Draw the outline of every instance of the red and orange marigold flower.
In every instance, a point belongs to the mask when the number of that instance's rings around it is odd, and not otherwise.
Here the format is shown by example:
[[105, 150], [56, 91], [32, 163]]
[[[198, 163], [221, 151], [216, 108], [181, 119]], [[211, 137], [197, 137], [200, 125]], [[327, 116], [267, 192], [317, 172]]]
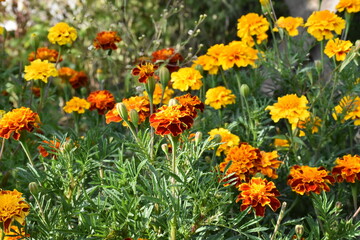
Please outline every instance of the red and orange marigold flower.
[[[45, 47], [37, 48], [36, 55], [35, 52], [31, 52], [28, 57], [29, 62], [30, 61], [33, 61], [37, 59], [46, 60], [50, 61], [48, 62], [56, 63], [57, 61], [60, 62], [63, 60], [61, 56], [60, 58], [59, 55], [58, 51]], [[58, 59], [59, 57], [59, 61]]]
[[335, 162], [336, 164], [332, 170], [332, 174], [338, 182], [342, 182], [345, 180], [346, 182], [355, 183], [356, 180], [360, 180], [360, 155], [355, 155], [353, 156], [349, 154], [342, 157], [338, 158], [337, 158]]
[[183, 60], [183, 56], [182, 58], [181, 54], [174, 52], [176, 51], [172, 48], [165, 48], [156, 51], [152, 53], [152, 62], [158, 64], [158, 63], [167, 62], [167, 64], [166, 66], [170, 72], [171, 73], [178, 70], [180, 68], [178, 63], [182, 62]]
[[238, 186], [238, 190], [241, 191], [237, 198], [236, 202], [242, 201], [240, 209], [242, 211], [246, 210], [248, 207], [252, 207], [254, 209], [257, 216], [264, 216], [265, 212], [266, 206], [270, 206], [271, 210], [275, 211], [281, 206], [280, 201], [276, 198], [281, 195], [276, 188], [275, 184], [271, 180], [269, 183], [267, 179], [257, 178], [253, 177], [248, 183], [243, 183]]
[[261, 152], [261, 160], [257, 165], [257, 171], [263, 174], [264, 175], [277, 180], [278, 176], [276, 172], [282, 162], [278, 160], [279, 156], [277, 152], [277, 151], [268, 152], [262, 151]]
[[40, 120], [38, 114], [34, 112], [29, 108], [21, 107], [22, 108], [15, 109], [3, 115], [3, 116], [0, 120], [0, 137], [8, 139], [12, 136], [14, 140], [19, 140], [21, 135], [21, 131], [25, 130], [30, 132], [39, 127]]
[[[57, 139], [55, 140], [49, 140], [51, 141], [43, 140], [42, 142], [43, 144], [38, 146], [39, 153], [44, 157], [51, 156], [55, 156], [54, 153], [55, 153], [59, 150], [61, 143], [61, 141]], [[44, 148], [44, 144], [47, 148], [48, 149]], [[49, 150], [50, 149], [52, 150]]]
[[132, 75], [137, 76], [138, 76], [138, 81], [141, 83], [147, 83], [147, 80], [151, 77], [158, 79], [158, 77], [155, 73], [156, 69], [157, 71], [158, 66], [148, 62], [143, 62], [145, 63], [141, 63], [135, 67], [132, 71]]
[[99, 33], [98, 33], [93, 43], [93, 44], [96, 49], [100, 49], [100, 48], [104, 50], [110, 49], [115, 50], [117, 49], [116, 43], [121, 41], [122, 40], [117, 34], [117, 32], [113, 31], [104, 31]]
[[22, 193], [18, 192], [16, 189], [12, 191], [8, 190], [0, 190], [0, 223], [2, 224], [2, 228], [5, 234], [9, 233], [12, 225], [14, 221], [16, 221], [23, 226], [25, 223], [25, 218], [29, 213], [30, 208], [29, 204], [25, 202], [23, 196], [22, 198]]
[[170, 134], [175, 137], [191, 127], [194, 121], [192, 115], [193, 113], [189, 110], [187, 106], [179, 105], [174, 105], [170, 106], [163, 106], [157, 110], [158, 111], [150, 116], [150, 125], [155, 129], [155, 133], [162, 136]]
[[197, 115], [197, 111], [199, 111], [203, 112], [205, 107], [203, 102], [196, 96], [194, 95], [193, 97], [190, 93], [184, 95], [176, 97], [175, 98], [179, 103], [179, 104], [187, 107], [191, 113], [191, 115], [194, 119]]
[[304, 166], [294, 165], [290, 170], [290, 174], [289, 174], [287, 183], [291, 188], [292, 190], [301, 195], [307, 194], [308, 196], [312, 192], [319, 194], [323, 191], [330, 191], [329, 184], [333, 184], [335, 181], [333, 177], [329, 175], [329, 173], [324, 167], [320, 167], [316, 168], [317, 167]]
[[71, 83], [72, 88], [76, 89], [82, 87], [86, 86], [88, 83], [88, 77], [85, 72], [81, 71], [79, 72], [75, 72], [69, 80], [70, 85]]
[[115, 99], [113, 95], [107, 90], [99, 90], [97, 91], [91, 92], [87, 99], [87, 101], [91, 104], [90, 108], [91, 112], [93, 110], [97, 110], [99, 114], [104, 115], [106, 111], [110, 110], [111, 109], [115, 106]]
[[7, 233], [6, 232], [4, 238], [3, 235], [1, 228], [0, 231], [0, 239], [5, 240], [12, 240], [25, 239], [31, 237], [29, 236], [31, 235], [26, 233], [24, 228], [22, 227], [19, 229], [16, 225], [12, 225], [10, 229], [10, 232]]

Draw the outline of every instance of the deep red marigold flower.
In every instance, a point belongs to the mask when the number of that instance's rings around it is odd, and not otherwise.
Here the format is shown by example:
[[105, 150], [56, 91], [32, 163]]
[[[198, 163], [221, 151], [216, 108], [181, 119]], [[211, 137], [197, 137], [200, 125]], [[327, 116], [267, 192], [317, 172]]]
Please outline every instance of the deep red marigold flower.
[[88, 83], [88, 78], [85, 72], [81, 71], [79, 72], [75, 72], [71, 78], [69, 80], [70, 85], [71, 83], [72, 88], [76, 89], [82, 87], [82, 86], [86, 86]]
[[[29, 62], [30, 61], [33, 61], [37, 59], [46, 60], [50, 61], [48, 62], [56, 63], [59, 56], [59, 55], [58, 51], [51, 49], [46, 48], [48, 47], [42, 47], [37, 49], [37, 50], [35, 55], [35, 52], [31, 52], [28, 57]], [[63, 60], [61, 56], [58, 61], [59, 62], [61, 62]]]
[[335, 163], [338, 164], [333, 168], [332, 173], [334, 177], [335, 177], [338, 182], [342, 182], [345, 180], [346, 182], [355, 183], [355, 180], [360, 180], [360, 155], [355, 155], [353, 156], [349, 154], [342, 157], [336, 159]]
[[30, 132], [35, 128], [39, 127], [40, 120], [38, 114], [34, 112], [29, 108], [21, 107], [22, 108], [15, 109], [3, 115], [3, 116], [0, 120], [0, 137], [8, 139], [12, 136], [14, 140], [19, 140], [21, 134], [19, 133], [23, 130], [26, 130]]
[[147, 63], [141, 63], [135, 67], [132, 71], [132, 75], [140, 77], [138, 79], [138, 81], [141, 83], [146, 83], [148, 79], [148, 78], [153, 77], [158, 80], [158, 76], [155, 74], [155, 70], [159, 67], [151, 63], [145, 62]]
[[[150, 103], [148, 99], [144, 96], [134, 96], [136, 97], [131, 97], [127, 99], [123, 99], [122, 103], [126, 106], [128, 113], [133, 109], [137, 111], [139, 116], [139, 120], [138, 124], [140, 124], [146, 120], [146, 118], [150, 116]], [[106, 123], [108, 124], [112, 122], [120, 122], [123, 120], [120, 116], [117, 110], [116, 105], [112, 110], [108, 111], [105, 116], [106, 118]], [[124, 120], [123, 124], [125, 127], [127, 125], [125, 121]], [[130, 115], [129, 113], [128, 119], [130, 122]]]
[[[237, 186], [241, 181], [247, 181], [250, 179], [250, 175], [254, 175], [257, 171], [257, 166], [261, 161], [262, 156], [259, 149], [253, 147], [247, 143], [242, 142], [237, 146], [232, 147], [228, 152], [224, 161], [220, 163], [219, 167], [221, 172], [225, 172], [226, 175], [234, 174], [230, 178], [230, 180], [237, 182]], [[226, 174], [225, 170], [228, 164], [230, 164], [226, 172]]]
[[114, 97], [109, 91], [105, 90], [99, 90], [97, 91], [91, 92], [87, 99], [87, 101], [91, 103], [90, 109], [91, 111], [96, 109], [97, 110], [99, 114], [104, 115], [106, 111], [107, 111], [111, 109], [115, 106], [115, 99]]
[[122, 40], [117, 34], [117, 32], [113, 31], [104, 31], [99, 33], [98, 33], [93, 43], [93, 44], [96, 49], [100, 49], [100, 48], [104, 50], [110, 49], [115, 50], [117, 49], [116, 42], [120, 42]]
[[41, 91], [42, 90], [38, 87], [32, 87], [31, 90], [35, 97], [40, 97]]
[[323, 167], [318, 168], [314, 167], [294, 165], [290, 170], [290, 174], [289, 174], [287, 183], [292, 189], [292, 190], [301, 195], [307, 194], [308, 196], [312, 192], [317, 193], [315, 194], [320, 194], [323, 190], [327, 191], [331, 190], [328, 184], [333, 184], [335, 181], [333, 177], [329, 175], [327, 170]]
[[242, 200], [242, 203], [240, 209], [242, 211], [246, 210], [250, 206], [254, 208], [256, 216], [264, 216], [266, 206], [269, 206], [274, 212], [281, 206], [280, 201], [276, 197], [280, 195], [275, 185], [272, 181], [268, 182], [268, 180], [260, 178], [253, 178], [247, 183], [243, 183], [238, 186], [238, 190], [242, 192], [237, 197], [236, 203]]
[[175, 137], [191, 127], [193, 123], [193, 118], [191, 114], [186, 106], [178, 105], [171, 106], [163, 106], [157, 110], [158, 111], [150, 116], [150, 125], [155, 129], [155, 133], [159, 135], [166, 135], [170, 134]]
[[152, 62], [156, 63], [161, 62], [167, 62], [166, 68], [167, 67], [170, 73], [177, 71], [181, 67], [179, 67], [178, 63], [183, 61], [184, 60], [181, 54], [174, 52], [176, 51], [172, 48], [163, 48], [165, 49], [158, 50], [152, 53]]
[[203, 112], [204, 110], [205, 105], [204, 104], [197, 96], [193, 96], [189, 93], [178, 97], [175, 97], [176, 100], [178, 100], [179, 104], [188, 107], [190, 112], [192, 112], [192, 116], [194, 119], [197, 115], [197, 110]]

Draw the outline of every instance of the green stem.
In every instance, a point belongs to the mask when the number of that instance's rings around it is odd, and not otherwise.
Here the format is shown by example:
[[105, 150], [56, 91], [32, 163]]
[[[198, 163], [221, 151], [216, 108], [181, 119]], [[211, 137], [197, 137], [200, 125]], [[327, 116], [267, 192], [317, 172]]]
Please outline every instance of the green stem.
[[5, 138], [2, 139], [2, 140], [0, 152], [0, 160], [1, 160], [3, 153], [5, 142]]
[[[172, 147], [171, 167], [172, 172], [175, 176], [176, 175], [178, 174], [177, 163], [176, 155], [177, 147], [177, 139], [174, 137], [170, 135], [169, 134], [169, 139], [171, 143]], [[170, 240], [176, 240], [176, 236], [177, 232], [176, 233], [177, 225], [177, 220], [176, 211], [174, 208], [174, 215], [170, 222]], [[175, 178], [171, 177], [170, 181], [171, 181], [172, 186], [171, 188], [172, 196], [175, 200], [177, 197], [176, 181]]]
[[321, 51], [320, 49], [321, 53], [320, 51], [321, 57], [321, 68], [323, 71], [324, 67], [324, 40], [321, 40], [320, 43]]
[[351, 184], [351, 190], [353, 201], [353, 203], [355, 211], [356, 211], [358, 207], [357, 204], [357, 200], [358, 188], [358, 184], [357, 182], [353, 184]]
[[345, 13], [346, 26], [345, 30], [342, 35], [342, 40], [346, 40], [347, 38], [348, 33], [350, 26], [353, 14], [349, 13], [346, 10]]
[[26, 142], [25, 144], [20, 140], [19, 139], [20, 144], [22, 147], [32, 167], [33, 165], [34, 167], [34, 164], [32, 160], [31, 156], [27, 148]]

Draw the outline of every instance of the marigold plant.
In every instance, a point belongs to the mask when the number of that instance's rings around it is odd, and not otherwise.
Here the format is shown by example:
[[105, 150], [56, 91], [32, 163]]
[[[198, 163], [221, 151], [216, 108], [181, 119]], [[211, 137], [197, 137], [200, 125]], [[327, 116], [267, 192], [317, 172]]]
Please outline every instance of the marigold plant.
[[26, 66], [24, 71], [25, 73], [24, 77], [26, 81], [35, 80], [40, 80], [46, 83], [48, 82], [48, 78], [50, 77], [54, 77], [58, 76], [58, 72], [56, 69], [54, 64], [49, 62], [46, 60], [42, 61], [41, 59], [36, 59], [29, 64], [31, 65]]
[[299, 33], [298, 28], [304, 25], [304, 20], [300, 17], [285, 17], [281, 16], [276, 22], [276, 26], [274, 29], [274, 31], [278, 31], [278, 27], [279, 28], [285, 29], [289, 36], [297, 36]]
[[102, 31], [104, 32], [97, 33], [97, 35], [93, 43], [94, 47], [97, 49], [101, 49], [106, 50], [110, 49], [115, 50], [117, 49], [116, 43], [121, 41], [122, 39], [118, 36], [116, 31]]
[[257, 216], [264, 216], [266, 207], [267, 205], [272, 211], [276, 211], [280, 206], [280, 202], [277, 198], [280, 194], [275, 185], [271, 180], [270, 183], [267, 179], [257, 178], [253, 177], [248, 183], [243, 183], [238, 186], [238, 190], [241, 191], [236, 200], [236, 202], [242, 201], [240, 209], [242, 211], [246, 210], [248, 207], [252, 207], [254, 209]]
[[337, 61], [344, 61], [348, 52], [351, 50], [352, 44], [350, 41], [346, 40], [341, 40], [338, 38], [334, 39], [332, 39], [328, 41], [325, 47], [324, 52], [329, 58], [333, 58], [331, 57], [335, 56]]
[[176, 72], [171, 73], [171, 81], [173, 84], [173, 88], [182, 91], [186, 91], [190, 88], [193, 90], [199, 90], [203, 84], [201, 80], [203, 78], [199, 71], [192, 68], [186, 67], [187, 68], [182, 68], [180, 69]]
[[253, 67], [256, 67], [255, 62], [258, 58], [258, 50], [252, 48], [246, 45], [244, 42], [240, 41], [234, 41], [225, 46], [219, 58], [219, 62], [224, 70], [227, 70], [235, 66], [240, 67], [246, 67], [250, 65]]
[[25, 130], [30, 132], [39, 127], [40, 120], [38, 114], [34, 112], [29, 108], [21, 107], [13, 110], [4, 114], [0, 121], [0, 137], [8, 139], [12, 136], [14, 140], [19, 140], [21, 135], [21, 131]]
[[69, 26], [67, 23], [63, 22], [59, 22], [54, 26], [49, 29], [48, 38], [48, 39], [51, 43], [60, 45], [71, 44], [77, 39], [77, 32], [75, 28]]
[[12, 191], [8, 190], [0, 190], [0, 223], [2, 223], [2, 228], [5, 234], [11, 233], [10, 229], [14, 221], [16, 221], [23, 226], [25, 222], [25, 218], [29, 213], [30, 207], [28, 203], [25, 202], [23, 196], [22, 198], [22, 193], [18, 192], [16, 189]]
[[85, 110], [90, 108], [91, 104], [87, 101], [78, 97], [73, 97], [73, 98], [69, 100], [63, 108], [63, 110], [67, 113], [78, 112], [76, 113], [81, 114], [85, 113]]
[[91, 104], [90, 108], [91, 112], [93, 110], [97, 110], [99, 114], [104, 115], [106, 111], [110, 110], [111, 109], [115, 106], [115, 99], [113, 95], [107, 90], [100, 90], [92, 92], [91, 92], [88, 97], [87, 100]]
[[220, 86], [213, 88], [209, 89], [206, 93], [206, 97], [205, 104], [209, 105], [215, 109], [219, 109], [223, 107], [225, 107], [230, 104], [234, 104], [236, 100], [236, 96], [234, 94], [233, 95], [231, 90], [226, 88], [222, 86]]
[[48, 60], [48, 61], [53, 63], [60, 62], [63, 60], [61, 56], [60, 58], [59, 55], [58, 51], [45, 47], [41, 47], [36, 50], [36, 54], [35, 52], [31, 52], [28, 57], [29, 62], [30, 61], [33, 61], [37, 59], [44, 60]]
[[242, 16], [238, 19], [237, 30], [238, 28], [237, 35], [237, 36], [242, 39], [242, 41], [250, 46], [254, 46], [255, 43], [253, 38], [255, 38], [257, 44], [261, 44], [262, 42], [268, 38], [268, 36], [266, 33], [269, 29], [270, 25], [266, 18], [256, 13], [249, 13], [247, 14]]
[[291, 188], [295, 192], [301, 195], [307, 194], [308, 196], [312, 192], [319, 194], [323, 191], [330, 191], [329, 184], [333, 184], [335, 181], [333, 177], [329, 175], [329, 172], [323, 167], [318, 167], [303, 166], [295, 165], [290, 169], [290, 173], [288, 177], [287, 183]]
[[358, 155], [352, 155], [348, 154], [348, 155], [343, 156], [336, 159], [335, 164], [337, 164], [333, 167], [332, 172], [332, 174], [338, 182], [342, 182], [345, 180], [346, 182], [355, 183], [356, 180], [360, 180], [360, 156]]
[[353, 125], [360, 125], [360, 97], [356, 96], [344, 96], [340, 101], [338, 105], [334, 107], [334, 112], [332, 115], [335, 120], [339, 119], [338, 118], [338, 117], [342, 116], [341, 122], [343, 122], [349, 120], [355, 120]]
[[220, 135], [221, 137], [221, 141], [220, 141], [222, 144], [218, 146], [216, 151], [216, 155], [220, 157], [221, 153], [227, 154], [232, 147], [237, 146], [238, 146], [240, 142], [240, 138], [236, 135], [231, 133], [228, 129], [220, 128], [215, 128], [208, 132], [209, 135], [212, 140], [215, 136], [216, 135]]
[[339, 12], [343, 12], [345, 10], [349, 13], [355, 13], [360, 11], [360, 1], [358, 0], [340, 0], [338, 4], [337, 3], [336, 8]]
[[329, 11], [330, 10], [325, 10], [321, 11], [316, 11], [311, 14], [307, 21], [304, 27], [308, 27], [307, 31], [319, 41], [323, 40], [324, 39], [329, 39], [333, 38], [333, 34], [332, 31], [339, 35], [341, 32], [345, 27], [345, 20], [341, 18], [334, 13]]

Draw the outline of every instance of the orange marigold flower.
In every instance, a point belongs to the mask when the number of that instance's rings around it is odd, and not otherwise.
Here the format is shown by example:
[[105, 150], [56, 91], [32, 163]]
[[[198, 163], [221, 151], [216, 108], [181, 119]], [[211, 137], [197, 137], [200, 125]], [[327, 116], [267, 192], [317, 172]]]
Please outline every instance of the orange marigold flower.
[[191, 113], [191, 115], [194, 119], [197, 115], [197, 110], [201, 111], [202, 113], [204, 110], [204, 104], [197, 96], [193, 96], [189, 93], [175, 98], [179, 103], [179, 104], [187, 107]]
[[[302, 129], [310, 129], [311, 127], [311, 133], [313, 134], [319, 131], [319, 127], [321, 126], [321, 119], [318, 117], [310, 117], [305, 120], [300, 120], [297, 125], [297, 128]], [[306, 135], [304, 131], [302, 130], [299, 131], [299, 136], [301, 137]]]
[[216, 136], [214, 135], [220, 135], [221, 137], [221, 142], [222, 144], [218, 146], [216, 153], [217, 157], [221, 155], [221, 153], [227, 154], [232, 147], [237, 146], [238, 146], [240, 142], [240, 138], [234, 134], [231, 133], [228, 129], [220, 128], [216, 128], [207, 133], [210, 135], [210, 139], [212, 139]]
[[81, 114], [85, 113], [85, 110], [90, 108], [91, 104], [87, 101], [78, 97], [73, 97], [73, 98], [69, 100], [63, 108], [63, 110], [67, 113], [78, 112], [76, 113]]
[[10, 232], [6, 233], [4, 237], [3, 236], [2, 230], [0, 228], [0, 239], [7, 240], [13, 240], [24, 239], [30, 237], [30, 234], [26, 234], [26, 233], [23, 227], [19, 229], [16, 225], [12, 225], [10, 229]]
[[138, 79], [138, 81], [141, 83], [146, 83], [148, 79], [148, 78], [152, 77], [156, 79], [158, 79], [158, 77], [155, 73], [155, 70], [159, 67], [151, 63], [145, 62], [147, 63], [141, 63], [136, 67], [132, 70], [132, 75], [140, 77]]
[[287, 119], [292, 126], [293, 129], [296, 129], [297, 123], [301, 120], [305, 121], [310, 115], [310, 112], [306, 109], [310, 108], [307, 106], [308, 102], [307, 98], [304, 96], [299, 97], [295, 94], [289, 94], [278, 98], [278, 102], [271, 106], [267, 106], [264, 110], [270, 110], [270, 114], [273, 121], [276, 122], [283, 118]]
[[340, 0], [338, 4], [336, 5], [336, 9], [340, 12], [341, 12], [345, 10], [349, 13], [355, 13], [360, 11], [360, 1], [358, 0]]
[[246, 15], [244, 15], [238, 19], [238, 23], [237, 28], [238, 29], [237, 36], [241, 38], [243, 42], [249, 45], [250, 46], [254, 46], [254, 41], [253, 37], [257, 38], [256, 39], [257, 44], [261, 44], [262, 42], [268, 38], [268, 36], [266, 33], [269, 29], [270, 24], [269, 23], [266, 19], [265, 17], [261, 16], [256, 13], [250, 13]]
[[157, 63], [167, 62], [166, 68], [167, 67], [170, 73], [177, 71], [181, 67], [179, 67], [178, 63], [183, 61], [183, 58], [181, 54], [174, 52], [176, 51], [172, 48], [165, 48], [156, 51], [152, 53], [152, 62]]
[[242, 201], [240, 209], [242, 211], [246, 210], [250, 206], [254, 209], [257, 216], [264, 216], [266, 206], [270, 207], [272, 211], [276, 211], [280, 206], [280, 201], [276, 197], [280, 196], [280, 194], [276, 188], [275, 184], [271, 180], [269, 183], [267, 179], [257, 178], [253, 177], [248, 183], [243, 183], [238, 186], [238, 190], [241, 191], [237, 198], [236, 202]]
[[324, 52], [329, 58], [333, 58], [331, 57], [336, 56], [336, 60], [339, 61], [344, 61], [346, 57], [346, 54], [350, 51], [353, 44], [350, 41], [346, 40], [341, 40], [338, 38], [334, 39], [332, 39], [328, 41], [325, 47]]
[[338, 105], [334, 108], [334, 112], [332, 115], [335, 120], [337, 120], [340, 114], [342, 117], [341, 121], [343, 122], [349, 120], [355, 120], [353, 125], [360, 125], [360, 97], [356, 96], [344, 96], [340, 101], [339, 105]]
[[76, 89], [87, 85], [88, 83], [88, 77], [85, 72], [81, 71], [79, 72], [75, 72], [69, 80], [70, 85], [71, 83], [72, 88]]
[[330, 173], [323, 167], [318, 168], [314, 167], [294, 165], [290, 170], [290, 174], [289, 174], [287, 183], [291, 188], [292, 190], [301, 195], [307, 194], [308, 195], [311, 191], [319, 195], [323, 190], [328, 192], [331, 188], [327, 184], [333, 184], [335, 181], [333, 177], [327, 174]]
[[282, 162], [278, 160], [279, 155], [278, 155], [277, 151], [268, 152], [262, 151], [261, 152], [261, 160], [257, 166], [258, 171], [262, 173], [262, 174], [271, 178], [276, 179], [278, 178], [276, 171], [279, 167]]
[[235, 146], [231, 148], [228, 152], [224, 161], [220, 163], [219, 167], [221, 172], [224, 172], [228, 164], [231, 164], [227, 170], [226, 175], [235, 174], [230, 177], [230, 179], [238, 184], [242, 181], [249, 181], [250, 175], [254, 175], [257, 171], [256, 167], [261, 160], [261, 154], [259, 149], [253, 147], [247, 143], [240, 143], [239, 146]]
[[29, 64], [31, 65], [26, 66], [24, 71], [25, 73], [24, 77], [26, 81], [35, 80], [40, 80], [46, 83], [47, 83], [49, 77], [54, 77], [58, 76], [58, 73], [56, 69], [54, 64], [49, 62], [46, 60], [43, 61], [39, 59], [36, 59]]
[[[59, 150], [61, 143], [59, 140], [52, 140], [48, 141], [46, 140], [41, 141], [45, 144], [41, 145], [39, 145], [37, 149], [38, 149], [40, 154], [44, 157], [46, 157], [50, 155], [55, 156], [54, 153], [55, 153]], [[43, 145], [44, 145], [48, 148], [46, 149], [45, 149]], [[49, 152], [47, 149], [51, 149]]]
[[171, 73], [171, 81], [173, 84], [173, 88], [182, 91], [186, 91], [190, 88], [193, 90], [199, 90], [203, 84], [201, 80], [203, 78], [199, 71], [189, 67], [185, 67], [187, 68], [183, 68], [179, 69], [179, 71]]
[[[139, 124], [143, 123], [146, 119], [146, 118], [150, 116], [150, 103], [147, 97], [143, 96], [135, 96], [127, 99], [123, 99], [122, 102], [126, 107], [127, 111], [130, 112], [132, 109], [136, 110], [139, 116], [139, 120], [138, 124]], [[116, 106], [105, 115], [107, 125], [108, 124], [112, 122], [120, 122], [123, 120], [120, 116], [117, 110]], [[127, 126], [126, 122], [121, 123], [125, 126]], [[129, 113], [128, 120], [130, 121], [130, 115]]]
[[48, 38], [49, 41], [54, 44], [63, 45], [70, 43], [71, 44], [76, 40], [77, 36], [77, 32], [75, 28], [71, 27], [66, 23], [62, 22], [59, 23], [49, 29]]
[[102, 31], [104, 32], [97, 33], [97, 35], [93, 43], [93, 44], [96, 49], [100, 49], [100, 48], [104, 50], [110, 49], [115, 50], [117, 49], [117, 47], [115, 43], [120, 42], [122, 39], [118, 36], [116, 31]]
[[99, 114], [104, 115], [106, 111], [110, 110], [111, 109], [115, 106], [115, 99], [113, 95], [107, 90], [99, 90], [97, 91], [91, 92], [88, 97], [87, 100], [91, 104], [90, 109], [91, 111], [96, 109], [97, 110]]
[[234, 104], [235, 102], [236, 97], [232, 92], [231, 90], [226, 88], [222, 86], [220, 86], [213, 88], [209, 89], [206, 93], [206, 97], [205, 104], [209, 105], [215, 109], [219, 109], [223, 107], [225, 107], [230, 104]]
[[25, 130], [29, 131], [29, 132], [33, 131], [34, 128], [38, 128], [39, 126], [40, 120], [38, 114], [34, 112], [29, 108], [21, 107], [22, 108], [15, 109], [3, 115], [3, 116], [0, 120], [0, 137], [8, 139], [12, 136], [14, 140], [19, 140], [20, 136], [20, 131]]
[[[164, 95], [163, 92], [161, 84], [157, 83], [156, 82], [155, 89], [153, 95], [153, 104], [158, 105], [156, 104], [160, 104], [161, 98], [163, 94], [162, 104], [168, 104], [168, 103], [172, 97], [174, 93], [174, 91], [173, 90], [168, 88], [168, 87], [165, 88]], [[148, 93], [145, 91], [143, 92], [144, 96], [148, 96]]]
[[157, 110], [158, 111], [150, 116], [150, 125], [155, 129], [155, 133], [162, 136], [170, 134], [175, 137], [191, 127], [193, 123], [193, 118], [189, 111], [187, 106], [177, 105], [171, 106], [163, 106]]
[[299, 33], [298, 29], [299, 27], [304, 25], [304, 20], [300, 17], [280, 17], [276, 22], [276, 26], [278, 26], [272, 30], [277, 31], [278, 31], [277, 27], [281, 28], [285, 29], [289, 36], [297, 36]]
[[67, 67], [63, 67], [58, 70], [58, 76], [64, 81], [68, 81], [71, 77], [77, 73], [76, 71], [71, 68]]
[[239, 41], [234, 41], [229, 44], [230, 45], [225, 46], [219, 58], [219, 62], [224, 70], [230, 69], [231, 68], [235, 65], [238, 67], [246, 67], [250, 65], [254, 67], [256, 67], [255, 62], [258, 58], [258, 50], [252, 48], [248, 46], [243, 42]]
[[319, 41], [323, 40], [325, 37], [325, 39], [329, 39], [333, 38], [333, 34], [332, 31], [335, 31], [336, 34], [341, 34], [341, 32], [345, 27], [345, 20], [341, 18], [334, 13], [329, 11], [330, 10], [325, 10], [321, 11], [316, 11], [311, 14], [307, 21], [304, 27], [308, 27], [307, 31]]
[[25, 202], [23, 196], [22, 198], [22, 193], [18, 192], [16, 189], [12, 191], [8, 190], [0, 190], [0, 222], [3, 226], [2, 228], [5, 234], [10, 233], [10, 228], [14, 221], [16, 221], [22, 225], [24, 225], [25, 221], [25, 217], [29, 214], [29, 210], [30, 208], [29, 204]]
[[[28, 57], [29, 62], [30, 61], [33, 61], [37, 59], [46, 60], [47, 60], [50, 62], [56, 63], [59, 56], [59, 55], [58, 51], [51, 49], [46, 48], [48, 47], [42, 47], [37, 49], [36, 54], [34, 53], [36, 52], [31, 52]], [[61, 62], [63, 60], [61, 56], [58, 61], [59, 62]]]
[[355, 180], [360, 180], [360, 155], [355, 155], [353, 156], [349, 154], [342, 157], [336, 159], [336, 162], [335, 160], [336, 165], [332, 170], [332, 174], [336, 179], [338, 182], [342, 182], [345, 180], [346, 182], [355, 183]]
[[284, 139], [275, 138], [274, 141], [274, 146], [277, 147], [289, 147], [290, 145], [288, 140]]

